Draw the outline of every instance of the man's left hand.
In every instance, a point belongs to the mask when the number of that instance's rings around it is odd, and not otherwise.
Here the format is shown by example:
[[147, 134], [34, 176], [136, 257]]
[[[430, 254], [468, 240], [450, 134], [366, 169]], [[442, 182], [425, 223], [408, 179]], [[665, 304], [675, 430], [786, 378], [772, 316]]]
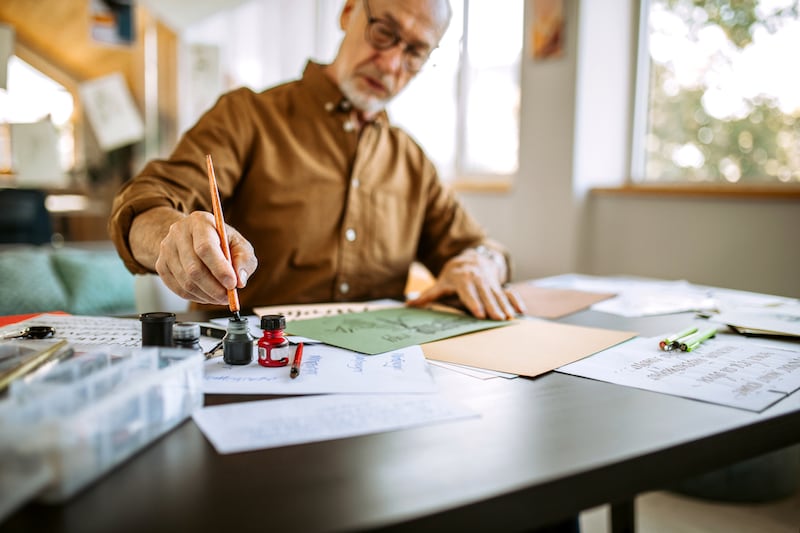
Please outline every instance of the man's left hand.
[[[489, 318], [497, 320], [508, 320], [525, 311], [524, 303], [514, 291], [503, 287], [507, 272], [505, 261], [499, 253], [491, 251], [485, 248], [483, 253], [477, 249], [470, 248], [448, 261], [444, 266], [434, 285], [424, 291], [416, 298], [408, 301], [407, 305], [419, 307], [427, 305], [441, 298], [455, 294], [467, 309], [477, 318]], [[491, 254], [497, 254], [499, 260], [493, 258]]]

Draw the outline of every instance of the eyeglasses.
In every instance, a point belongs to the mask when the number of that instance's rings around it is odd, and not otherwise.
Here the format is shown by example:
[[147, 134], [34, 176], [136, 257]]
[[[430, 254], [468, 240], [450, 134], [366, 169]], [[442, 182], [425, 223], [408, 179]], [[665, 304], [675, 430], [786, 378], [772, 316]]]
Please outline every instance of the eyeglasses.
[[[368, 0], [364, 0], [365, 11], [367, 18], [367, 25], [365, 35], [366, 41], [374, 48], [381, 51], [391, 49], [403, 40], [394, 27], [390, 22], [372, 16], [368, 4]], [[403, 64], [406, 70], [412, 73], [418, 72], [430, 56], [431, 50], [418, 46], [406, 42], [403, 51]]]

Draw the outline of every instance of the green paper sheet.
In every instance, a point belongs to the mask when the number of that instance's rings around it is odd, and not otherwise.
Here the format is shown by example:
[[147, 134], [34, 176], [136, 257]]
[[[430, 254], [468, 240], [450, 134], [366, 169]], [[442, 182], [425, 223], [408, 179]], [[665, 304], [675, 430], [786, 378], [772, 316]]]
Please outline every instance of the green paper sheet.
[[363, 312], [335, 315], [303, 320], [294, 320], [288, 323], [286, 330], [289, 334], [307, 337], [335, 346], [367, 354], [376, 354], [477, 331], [504, 326], [511, 322], [483, 320], [469, 316], [432, 310], [402, 307]]

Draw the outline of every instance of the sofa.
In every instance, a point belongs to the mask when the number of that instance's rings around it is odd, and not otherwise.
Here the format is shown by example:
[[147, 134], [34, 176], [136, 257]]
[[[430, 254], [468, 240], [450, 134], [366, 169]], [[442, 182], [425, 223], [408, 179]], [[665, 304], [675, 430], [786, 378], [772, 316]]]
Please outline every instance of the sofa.
[[136, 312], [135, 277], [127, 270], [110, 242], [68, 244], [57, 247], [49, 244], [41, 245], [5, 245], [0, 248], [0, 315], [8, 315], [55, 311], [62, 311], [73, 314], [101, 316], [132, 314]]

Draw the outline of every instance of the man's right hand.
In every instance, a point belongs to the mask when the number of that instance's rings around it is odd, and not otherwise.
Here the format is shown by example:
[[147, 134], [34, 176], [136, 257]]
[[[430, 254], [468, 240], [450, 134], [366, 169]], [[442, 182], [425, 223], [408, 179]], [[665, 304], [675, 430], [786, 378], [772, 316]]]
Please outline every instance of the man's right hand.
[[235, 229], [226, 225], [233, 266], [228, 262], [222, 250], [212, 214], [197, 210], [187, 216], [170, 208], [154, 208], [138, 215], [134, 220], [130, 235], [131, 248], [135, 258], [143, 265], [156, 271], [169, 289], [181, 297], [200, 303], [223, 305], [228, 304], [227, 291], [234, 288], [244, 288], [249, 277], [258, 268], [253, 246]]

